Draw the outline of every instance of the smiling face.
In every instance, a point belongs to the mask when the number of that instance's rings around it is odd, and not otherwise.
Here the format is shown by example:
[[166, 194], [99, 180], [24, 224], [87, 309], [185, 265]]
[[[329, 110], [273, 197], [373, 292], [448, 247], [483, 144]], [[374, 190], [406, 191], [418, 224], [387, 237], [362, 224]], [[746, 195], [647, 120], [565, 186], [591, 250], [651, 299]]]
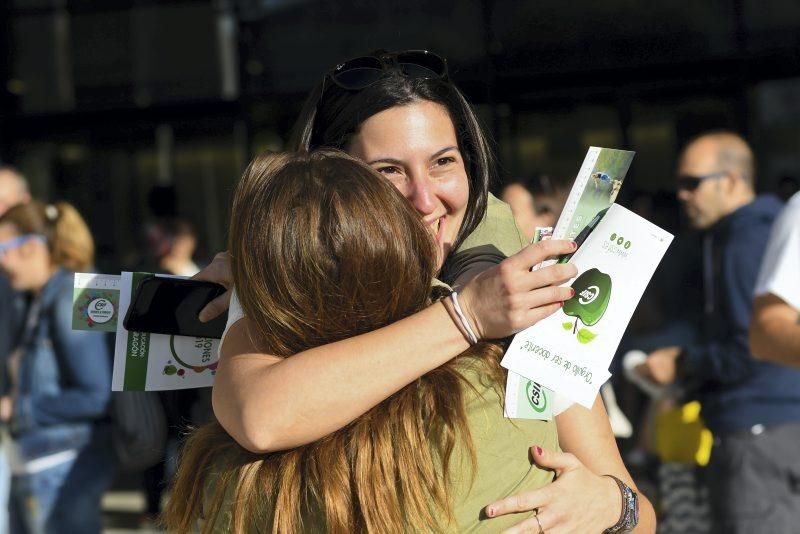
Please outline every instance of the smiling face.
[[440, 267], [452, 248], [464, 218], [469, 195], [469, 187], [466, 169], [459, 147], [453, 123], [446, 109], [441, 105], [428, 101], [419, 101], [407, 105], [394, 107], [376, 114], [364, 121], [346, 149], [350, 154], [364, 161], [384, 176], [411, 202], [435, 237], [438, 251], [438, 262]]

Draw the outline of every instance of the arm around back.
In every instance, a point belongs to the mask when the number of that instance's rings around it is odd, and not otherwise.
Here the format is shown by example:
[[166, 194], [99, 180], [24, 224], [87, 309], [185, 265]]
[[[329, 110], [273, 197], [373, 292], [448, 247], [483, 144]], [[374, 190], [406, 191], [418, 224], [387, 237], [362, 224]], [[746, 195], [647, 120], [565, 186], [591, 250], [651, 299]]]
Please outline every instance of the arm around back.
[[[242, 446], [254, 452], [281, 450], [309, 443], [341, 428], [420, 376], [455, 357], [469, 347], [464, 334], [458, 326], [448, 298], [395, 323], [368, 333], [305, 351], [284, 359], [267, 354], [253, 343], [254, 335], [246, 318], [234, 323], [224, 340], [213, 393], [215, 414], [222, 425]], [[575, 275], [573, 265], [555, 265], [533, 272], [528, 269], [546, 258], [574, 250], [568, 242], [555, 240], [535, 244], [479, 275], [463, 289], [460, 301], [473, 328], [482, 339], [503, 338], [555, 312], [569, 296], [569, 288], [555, 287]]]
[[437, 303], [420, 312], [379, 330], [302, 352], [285, 359], [265, 354], [254, 346], [248, 318], [241, 319], [230, 328], [223, 343], [213, 393], [214, 412], [222, 425], [240, 445], [253, 452], [261, 453], [291, 448], [312, 442], [344, 426], [423, 374], [441, 365], [467, 348], [468, 344], [442, 303]]

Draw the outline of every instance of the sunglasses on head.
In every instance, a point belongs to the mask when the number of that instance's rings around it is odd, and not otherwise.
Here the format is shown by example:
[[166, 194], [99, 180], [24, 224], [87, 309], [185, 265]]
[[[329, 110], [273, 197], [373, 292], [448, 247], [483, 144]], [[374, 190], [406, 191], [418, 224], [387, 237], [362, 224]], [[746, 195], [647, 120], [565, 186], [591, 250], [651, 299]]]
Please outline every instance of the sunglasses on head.
[[325, 79], [329, 79], [338, 86], [346, 90], [360, 90], [369, 87], [393, 71], [398, 72], [409, 78], [416, 79], [447, 79], [448, 73], [446, 60], [431, 52], [424, 50], [411, 50], [395, 52], [388, 52], [380, 50], [371, 55], [353, 58], [338, 65], [326, 74], [323, 80], [323, 94]]
[[691, 192], [697, 189], [703, 181], [710, 179], [716, 179], [724, 176], [728, 174], [728, 171], [719, 171], [705, 175], [698, 176], [686, 175], [682, 175], [677, 178], [677, 187], [679, 191], [682, 190]]

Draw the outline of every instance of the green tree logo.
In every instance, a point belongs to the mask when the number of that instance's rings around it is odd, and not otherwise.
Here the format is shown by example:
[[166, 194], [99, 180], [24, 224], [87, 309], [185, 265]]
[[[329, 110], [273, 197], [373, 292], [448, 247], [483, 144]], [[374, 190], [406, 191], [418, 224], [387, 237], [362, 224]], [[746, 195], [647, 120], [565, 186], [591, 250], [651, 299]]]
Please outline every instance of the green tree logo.
[[612, 286], [612, 281], [609, 275], [600, 271], [596, 268], [591, 268], [580, 275], [571, 286], [575, 293], [573, 297], [564, 303], [563, 311], [567, 316], [576, 317], [574, 324], [572, 321], [561, 323], [564, 329], [573, 331], [580, 343], [587, 344], [598, 335], [586, 328], [578, 329], [578, 319], [586, 326], [593, 326], [602, 318], [609, 304]]

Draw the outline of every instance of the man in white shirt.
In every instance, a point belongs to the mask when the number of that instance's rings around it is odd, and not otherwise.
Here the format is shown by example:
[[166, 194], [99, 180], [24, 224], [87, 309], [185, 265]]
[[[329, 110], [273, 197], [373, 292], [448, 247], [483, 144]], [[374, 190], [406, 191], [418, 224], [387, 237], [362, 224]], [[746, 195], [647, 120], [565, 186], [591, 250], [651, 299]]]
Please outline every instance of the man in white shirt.
[[789, 201], [772, 228], [755, 289], [754, 309], [749, 331], [751, 352], [758, 359], [774, 363], [800, 367], [800, 193], [796, 193]]

